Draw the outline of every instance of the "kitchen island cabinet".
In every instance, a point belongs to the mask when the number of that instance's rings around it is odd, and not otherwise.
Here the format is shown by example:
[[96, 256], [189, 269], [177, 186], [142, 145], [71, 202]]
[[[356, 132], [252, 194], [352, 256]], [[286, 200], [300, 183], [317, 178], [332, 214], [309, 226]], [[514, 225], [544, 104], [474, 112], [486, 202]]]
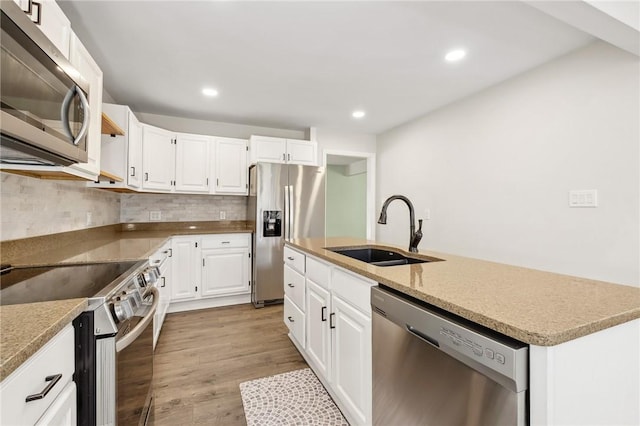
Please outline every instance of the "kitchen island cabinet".
[[[390, 249], [412, 257], [401, 248], [358, 239], [344, 238], [300, 239], [288, 242], [289, 246], [310, 258], [315, 258], [335, 269], [344, 269], [379, 283], [418, 301], [427, 303], [530, 345], [529, 423], [534, 425], [594, 424], [607, 425], [614, 424], [635, 425], [640, 423], [640, 288], [636, 288], [445, 254], [429, 252], [417, 255], [439, 258], [444, 261], [387, 267], [379, 267], [334, 253], [326, 248], [364, 246]], [[361, 303], [369, 303], [369, 296], [355, 297]], [[305, 356], [312, 367], [316, 364], [315, 357]]]

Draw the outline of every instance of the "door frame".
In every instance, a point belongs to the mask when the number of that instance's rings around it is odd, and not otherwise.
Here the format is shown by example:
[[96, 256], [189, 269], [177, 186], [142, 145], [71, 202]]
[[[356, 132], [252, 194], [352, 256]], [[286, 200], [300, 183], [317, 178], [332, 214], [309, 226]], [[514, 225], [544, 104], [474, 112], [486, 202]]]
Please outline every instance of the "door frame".
[[375, 183], [376, 171], [376, 154], [374, 153], [328, 149], [323, 149], [323, 166], [327, 168], [327, 159], [329, 155], [355, 158], [363, 160], [366, 160], [367, 170], [366, 169], [367, 176], [366, 213], [366, 238], [369, 240], [375, 240], [375, 236], [376, 228], [375, 223], [376, 213], [375, 204], [376, 200], [375, 195], [376, 181]]

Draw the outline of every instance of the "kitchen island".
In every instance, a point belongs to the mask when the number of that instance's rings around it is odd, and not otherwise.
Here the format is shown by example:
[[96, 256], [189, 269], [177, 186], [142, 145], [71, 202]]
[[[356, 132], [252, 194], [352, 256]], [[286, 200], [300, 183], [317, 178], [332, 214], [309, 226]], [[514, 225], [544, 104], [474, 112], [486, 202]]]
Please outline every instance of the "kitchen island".
[[401, 248], [353, 238], [329, 238], [325, 239], [301, 239], [290, 241], [289, 246], [305, 254], [377, 282], [409, 297], [432, 305], [530, 345], [530, 424], [640, 424], [640, 289], [631, 287], [435, 252], [422, 252], [416, 255], [437, 258], [443, 261], [386, 267], [375, 266], [333, 252], [327, 248], [364, 246], [389, 249], [413, 256]]

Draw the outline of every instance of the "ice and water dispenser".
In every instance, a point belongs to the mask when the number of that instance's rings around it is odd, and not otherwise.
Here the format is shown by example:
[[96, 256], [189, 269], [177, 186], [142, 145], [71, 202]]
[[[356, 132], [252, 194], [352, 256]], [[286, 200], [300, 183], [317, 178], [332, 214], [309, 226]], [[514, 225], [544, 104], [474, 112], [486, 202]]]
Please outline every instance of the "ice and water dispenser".
[[281, 228], [282, 220], [282, 212], [277, 210], [268, 210], [263, 212], [263, 237], [278, 237], [282, 236]]

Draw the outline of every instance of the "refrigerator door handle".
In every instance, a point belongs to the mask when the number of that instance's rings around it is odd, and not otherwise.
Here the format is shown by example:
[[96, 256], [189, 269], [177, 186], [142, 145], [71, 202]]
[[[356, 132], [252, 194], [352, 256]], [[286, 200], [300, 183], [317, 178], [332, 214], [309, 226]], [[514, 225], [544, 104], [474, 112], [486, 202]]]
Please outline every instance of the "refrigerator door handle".
[[285, 184], [284, 189], [284, 221], [285, 219], [284, 236], [285, 240], [289, 238], [289, 224], [290, 220], [289, 211], [289, 186]]
[[288, 223], [288, 227], [289, 233], [288, 239], [292, 239], [292, 229], [294, 220], [293, 218], [295, 214], [295, 210], [294, 207], [295, 203], [294, 194], [294, 187], [293, 185], [289, 185], [289, 209], [290, 219]]

